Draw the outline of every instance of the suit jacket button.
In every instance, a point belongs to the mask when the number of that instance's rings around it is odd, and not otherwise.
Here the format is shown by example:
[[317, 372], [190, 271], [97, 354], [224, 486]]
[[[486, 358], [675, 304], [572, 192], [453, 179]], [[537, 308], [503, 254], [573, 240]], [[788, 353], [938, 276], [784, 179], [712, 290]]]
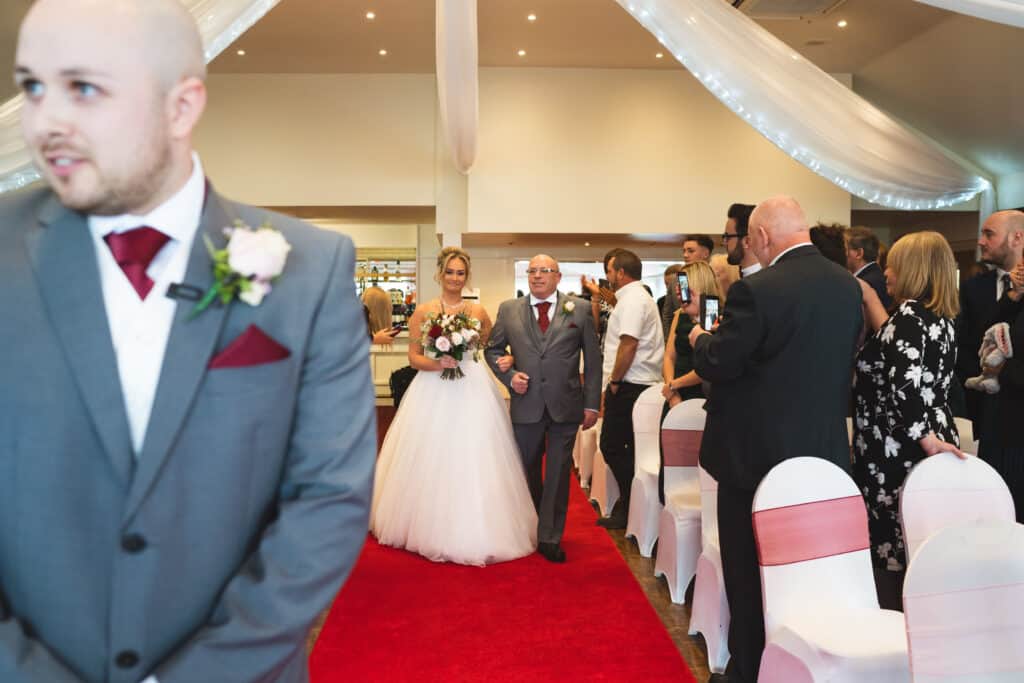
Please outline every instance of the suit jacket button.
[[147, 544], [146, 540], [141, 534], [126, 534], [122, 539], [121, 542], [122, 547], [126, 552], [134, 554], [142, 551], [146, 548]]
[[127, 650], [117, 654], [115, 662], [118, 667], [124, 669], [129, 669], [138, 665], [139, 661], [139, 656], [135, 651]]

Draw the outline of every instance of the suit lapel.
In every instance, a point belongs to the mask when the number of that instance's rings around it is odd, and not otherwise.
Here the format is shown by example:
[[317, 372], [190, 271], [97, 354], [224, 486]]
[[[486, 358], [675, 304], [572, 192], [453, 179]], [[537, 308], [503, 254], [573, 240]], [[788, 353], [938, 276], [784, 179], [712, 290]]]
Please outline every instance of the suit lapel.
[[65, 357], [102, 444], [117, 476], [126, 487], [131, 479], [134, 463], [130, 433], [115, 355], [107, 318], [95, 251], [87, 221], [82, 215], [69, 211], [52, 198], [39, 213], [41, 226], [26, 236], [27, 247], [39, 288], [52, 324], [63, 347]]
[[[177, 307], [169, 338], [136, 476], [132, 485], [125, 511], [126, 520], [133, 514], [153, 483], [188, 415], [222, 330], [230, 305], [213, 304], [192, 320], [187, 319], [193, 307], [192, 302], [181, 302]], [[219, 247], [224, 244], [223, 228], [233, 225], [233, 220], [219, 195], [208, 189], [206, 202], [199, 228], [193, 242], [185, 278], [186, 283], [206, 291], [213, 283], [212, 263], [202, 236], [206, 235]]]
[[531, 296], [528, 294], [523, 297], [523, 304], [521, 308], [522, 324], [531, 342], [536, 350], [540, 351], [543, 345], [542, 336], [540, 333], [539, 326], [533, 314], [531, 303]]

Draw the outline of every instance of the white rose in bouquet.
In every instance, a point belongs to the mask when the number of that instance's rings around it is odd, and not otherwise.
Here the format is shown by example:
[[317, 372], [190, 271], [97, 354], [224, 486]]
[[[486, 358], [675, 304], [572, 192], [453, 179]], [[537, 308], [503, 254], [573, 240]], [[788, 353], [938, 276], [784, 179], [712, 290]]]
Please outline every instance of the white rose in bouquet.
[[435, 345], [439, 352], [445, 353], [451, 350], [452, 346], [451, 343], [447, 337], [441, 336], [436, 339]]
[[465, 340], [463, 336], [460, 332], [456, 332], [451, 335], [451, 343], [455, 346], [459, 346], [463, 344]]

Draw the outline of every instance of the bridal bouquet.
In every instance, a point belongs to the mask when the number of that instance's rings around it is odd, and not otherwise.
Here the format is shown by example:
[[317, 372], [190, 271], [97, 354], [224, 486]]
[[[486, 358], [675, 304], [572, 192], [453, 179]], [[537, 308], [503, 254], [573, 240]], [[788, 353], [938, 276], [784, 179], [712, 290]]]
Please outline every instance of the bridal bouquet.
[[[436, 360], [444, 356], [450, 356], [460, 362], [468, 351], [471, 355], [476, 350], [479, 340], [481, 324], [479, 320], [471, 317], [467, 313], [449, 314], [430, 313], [420, 328], [423, 334], [421, 343], [426, 356]], [[441, 379], [454, 380], [465, 376], [460, 367], [442, 369]]]

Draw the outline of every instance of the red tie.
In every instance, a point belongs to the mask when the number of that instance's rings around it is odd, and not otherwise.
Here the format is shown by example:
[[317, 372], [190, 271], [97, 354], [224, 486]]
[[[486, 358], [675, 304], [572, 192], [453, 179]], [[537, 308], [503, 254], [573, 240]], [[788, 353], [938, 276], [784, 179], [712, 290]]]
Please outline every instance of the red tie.
[[551, 305], [550, 302], [545, 301], [535, 304], [538, 311], [538, 323], [542, 333], [546, 333], [550, 323], [548, 315], [548, 311]]
[[155, 282], [145, 273], [153, 258], [170, 239], [167, 235], [153, 228], [145, 226], [120, 233], [110, 232], [103, 237], [112, 253], [114, 258], [143, 301], [152, 288]]

